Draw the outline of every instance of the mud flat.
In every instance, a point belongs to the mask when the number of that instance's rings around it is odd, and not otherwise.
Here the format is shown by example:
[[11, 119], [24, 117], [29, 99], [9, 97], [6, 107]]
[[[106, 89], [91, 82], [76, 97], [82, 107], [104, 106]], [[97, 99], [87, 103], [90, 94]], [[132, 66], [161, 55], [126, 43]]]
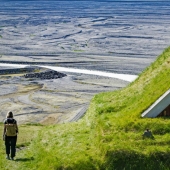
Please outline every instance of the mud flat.
[[[43, 80], [36, 78], [24, 78], [25, 73], [21, 72], [22, 73], [9, 74], [5, 74], [0, 76], [0, 121], [3, 121], [8, 111], [11, 110], [14, 112], [16, 118], [20, 124], [27, 123], [35, 123], [50, 124], [63, 123], [77, 120], [82, 117], [89, 105], [90, 101], [94, 95], [100, 92], [107, 91], [112, 91], [126, 86], [129, 82], [117, 79], [98, 76], [92, 75], [86, 75], [75, 73], [67, 73], [67, 76], [61, 78], [53, 79]], [[1, 67], [1, 69], [9, 70], [7, 67]], [[45, 69], [40, 68], [39, 72]]]
[[129, 74], [138, 74], [152, 62], [165, 48], [169, 46], [170, 33], [170, 17], [169, 13], [170, 9], [170, 1], [152, 1], [146, 2], [142, 1], [138, 2], [134, 1], [105, 1], [89, 1], [83, 1], [80, 3], [77, 1], [27, 1], [22, 0], [17, 2], [9, 1], [2, 1], [0, 8], [0, 62], [10, 62], [36, 63], [55, 66], [66, 67], [72, 67], [82, 69], [95, 70]]

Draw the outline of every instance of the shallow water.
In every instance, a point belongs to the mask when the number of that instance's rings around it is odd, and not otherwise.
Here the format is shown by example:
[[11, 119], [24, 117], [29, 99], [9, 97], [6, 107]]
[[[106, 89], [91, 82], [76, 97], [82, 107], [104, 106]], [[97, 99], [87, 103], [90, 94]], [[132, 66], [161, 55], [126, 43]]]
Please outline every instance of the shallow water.
[[0, 61], [18, 61], [18, 56], [22, 56], [19, 61], [40, 62], [43, 60], [46, 64], [47, 61], [59, 66], [75, 67], [82, 69], [89, 69], [122, 73], [129, 74], [138, 74], [156, 58], [163, 50], [165, 48], [170, 45], [170, 12], [170, 2], [166, 1], [142, 1], [138, 2], [124, 1], [115, 2], [111, 1], [21, 1], [1, 1], [0, 10]]

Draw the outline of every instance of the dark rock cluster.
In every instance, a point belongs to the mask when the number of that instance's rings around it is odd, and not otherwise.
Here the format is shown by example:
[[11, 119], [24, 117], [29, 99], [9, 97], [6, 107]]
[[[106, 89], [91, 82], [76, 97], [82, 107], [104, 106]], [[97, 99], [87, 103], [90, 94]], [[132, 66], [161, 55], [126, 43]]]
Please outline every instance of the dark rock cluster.
[[26, 78], [30, 78], [45, 79], [56, 79], [61, 78], [66, 76], [66, 74], [55, 71], [45, 71], [47, 72], [33, 73], [25, 74], [24, 77]]

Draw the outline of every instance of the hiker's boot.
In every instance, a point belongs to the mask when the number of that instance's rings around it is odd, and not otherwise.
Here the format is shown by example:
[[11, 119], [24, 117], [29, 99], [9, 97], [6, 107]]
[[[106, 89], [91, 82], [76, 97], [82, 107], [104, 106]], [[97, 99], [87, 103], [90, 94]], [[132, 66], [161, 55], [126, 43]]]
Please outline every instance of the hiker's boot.
[[6, 159], [10, 160], [10, 158], [8, 154], [7, 153]]

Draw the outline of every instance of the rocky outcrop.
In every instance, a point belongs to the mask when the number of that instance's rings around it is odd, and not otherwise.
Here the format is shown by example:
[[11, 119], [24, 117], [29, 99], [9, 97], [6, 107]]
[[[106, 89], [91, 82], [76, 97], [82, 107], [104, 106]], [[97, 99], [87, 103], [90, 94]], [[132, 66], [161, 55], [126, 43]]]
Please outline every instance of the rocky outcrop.
[[46, 71], [44, 72], [37, 73], [33, 73], [25, 74], [24, 76], [25, 78], [29, 78], [44, 79], [56, 79], [61, 78], [67, 76], [66, 74], [55, 71]]
[[66, 74], [51, 70], [49, 70], [41, 68], [34, 66], [36, 67], [30, 67], [20, 68], [8, 69], [4, 69], [0, 70], [0, 75], [14, 74], [18, 74], [23, 73], [25, 78], [47, 79], [56, 79], [61, 78], [67, 76]]

